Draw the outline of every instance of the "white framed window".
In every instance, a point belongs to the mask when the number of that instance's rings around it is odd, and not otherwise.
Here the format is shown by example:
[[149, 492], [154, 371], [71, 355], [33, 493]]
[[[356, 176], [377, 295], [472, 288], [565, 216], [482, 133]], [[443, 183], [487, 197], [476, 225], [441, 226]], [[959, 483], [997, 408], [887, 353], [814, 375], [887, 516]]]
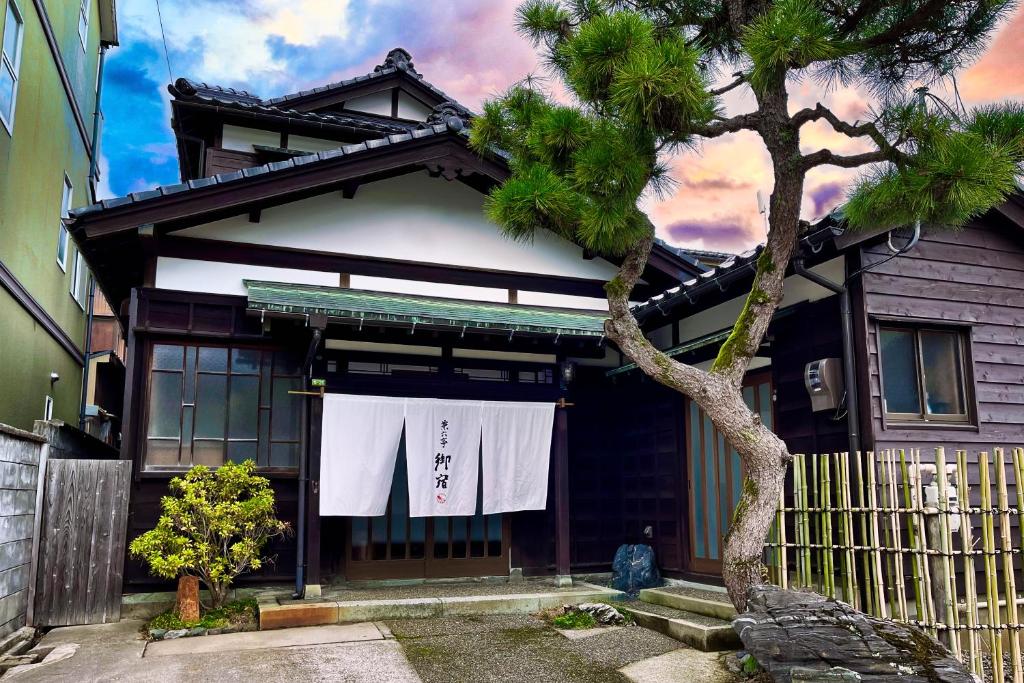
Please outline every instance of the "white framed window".
[[3, 30], [2, 49], [0, 49], [0, 120], [9, 133], [13, 135], [14, 117], [18, 86], [21, 52], [23, 37], [23, 18], [14, 0], [5, 0], [5, 18]]
[[90, 12], [91, 6], [91, 0], [80, 0], [79, 33], [83, 49], [85, 49], [88, 37]]
[[[67, 229], [62, 220], [60, 220], [58, 228], [58, 239], [56, 261], [61, 270], [66, 272], [67, 260], [69, 244], [69, 234]], [[60, 218], [63, 219], [68, 217], [71, 206], [73, 191], [73, 187], [71, 182], [65, 174], [63, 181], [63, 186]]]
[[52, 419], [53, 413], [54, 404], [54, 400], [52, 396], [47, 395], [45, 398], [43, 420], [48, 421]]
[[80, 252], [76, 252], [75, 259], [73, 264], [72, 279], [70, 288], [70, 292], [73, 298], [84, 311], [86, 302], [85, 302], [88, 286], [89, 271], [84, 258]]

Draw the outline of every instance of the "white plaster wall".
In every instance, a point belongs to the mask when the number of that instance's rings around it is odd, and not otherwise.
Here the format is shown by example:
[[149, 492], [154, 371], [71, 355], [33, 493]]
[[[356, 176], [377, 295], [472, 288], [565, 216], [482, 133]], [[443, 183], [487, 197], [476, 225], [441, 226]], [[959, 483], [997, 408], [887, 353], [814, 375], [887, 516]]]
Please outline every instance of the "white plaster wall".
[[408, 94], [400, 91], [398, 102], [398, 117], [408, 119], [420, 121], [425, 121], [431, 112], [431, 109]]
[[353, 199], [343, 199], [339, 193], [331, 193], [263, 210], [260, 223], [250, 223], [246, 216], [238, 216], [180, 231], [178, 235], [392, 259], [526, 273], [608, 280], [616, 274], [616, 268], [602, 259], [584, 260], [581, 248], [547, 231], [539, 231], [531, 245], [505, 238], [499, 228], [485, 218], [482, 211], [484, 195], [459, 182], [430, 177], [425, 171], [360, 186]]
[[287, 147], [290, 149], [311, 152], [325, 151], [341, 147], [344, 143], [338, 141], [297, 135], [289, 134]]
[[526, 305], [604, 311], [608, 311], [608, 303], [606, 298], [598, 298], [566, 295], [555, 293], [518, 290], [518, 303]]
[[279, 132], [229, 125], [224, 125], [222, 131], [222, 147], [226, 149], [253, 153], [255, 144], [278, 148], [281, 141]]
[[246, 296], [247, 292], [242, 280], [247, 279], [317, 285], [337, 286], [339, 281], [337, 273], [308, 271], [272, 267], [182, 259], [165, 257], [158, 257], [155, 286], [162, 289]]
[[392, 96], [391, 89], [367, 95], [344, 101], [343, 108], [345, 109], [387, 116], [391, 116], [392, 109], [391, 104]]
[[[733, 299], [685, 318], [679, 322], [680, 330], [680, 344], [732, 326], [741, 312], [746, 296], [744, 295]], [[789, 276], [784, 283], [784, 296], [780, 308], [806, 301], [815, 301], [836, 294], [799, 276]], [[838, 257], [810, 269], [834, 282], [840, 282], [845, 278], [843, 258]]]

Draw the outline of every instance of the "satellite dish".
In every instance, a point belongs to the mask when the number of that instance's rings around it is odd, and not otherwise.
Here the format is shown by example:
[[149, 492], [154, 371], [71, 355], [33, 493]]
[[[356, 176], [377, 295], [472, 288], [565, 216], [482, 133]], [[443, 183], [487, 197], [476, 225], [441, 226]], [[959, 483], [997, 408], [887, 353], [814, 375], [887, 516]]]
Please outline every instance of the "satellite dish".
[[888, 249], [894, 254], [899, 254], [904, 253], [914, 247], [919, 240], [921, 231], [921, 223], [919, 219], [912, 225], [902, 226], [889, 231], [887, 243]]

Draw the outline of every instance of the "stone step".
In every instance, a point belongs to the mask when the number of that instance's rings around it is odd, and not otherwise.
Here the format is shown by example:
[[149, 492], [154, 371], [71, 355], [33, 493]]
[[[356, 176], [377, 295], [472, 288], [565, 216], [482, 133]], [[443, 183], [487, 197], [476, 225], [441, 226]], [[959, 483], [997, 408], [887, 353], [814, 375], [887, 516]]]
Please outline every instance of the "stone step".
[[687, 587], [678, 587], [668, 586], [660, 588], [644, 589], [639, 592], [639, 599], [644, 602], [659, 605], [718, 619], [730, 621], [737, 616], [736, 611], [725, 593], [709, 590], [694, 589]]
[[735, 649], [740, 646], [740, 641], [730, 622], [720, 619], [638, 600], [626, 600], [612, 603], [615, 607], [632, 615], [638, 625], [657, 631], [705, 652]]

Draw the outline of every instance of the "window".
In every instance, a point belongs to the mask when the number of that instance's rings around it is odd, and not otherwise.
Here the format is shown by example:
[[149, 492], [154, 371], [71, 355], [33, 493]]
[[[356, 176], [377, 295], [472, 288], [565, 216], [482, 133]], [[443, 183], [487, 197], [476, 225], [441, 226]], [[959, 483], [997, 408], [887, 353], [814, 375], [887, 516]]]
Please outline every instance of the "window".
[[84, 258], [81, 252], [76, 252], [75, 258], [73, 263], [72, 278], [69, 292], [79, 305], [84, 311], [85, 305], [86, 294], [88, 287], [89, 272]]
[[2, 47], [0, 51], [0, 120], [4, 125], [9, 133], [13, 133], [15, 105], [17, 93], [23, 32], [23, 22], [22, 17], [13, 0], [7, 0]]
[[959, 330], [936, 328], [918, 328], [898, 326], [882, 326], [879, 331], [879, 347], [883, 386], [883, 406], [887, 419], [896, 422], [928, 422], [965, 423], [969, 422], [966, 347], [965, 334]]
[[54, 400], [52, 396], [46, 395], [44, 403], [44, 409], [43, 420], [48, 421], [52, 419], [53, 413], [54, 404]]
[[296, 468], [301, 454], [303, 425], [301, 397], [289, 394], [289, 390], [301, 390], [304, 383], [298, 358], [288, 352], [251, 348], [156, 343], [152, 348], [145, 464], [147, 469], [185, 468], [195, 465], [219, 466], [227, 460], [238, 462], [253, 458], [260, 467]]
[[[62, 271], [66, 271], [69, 237], [68, 231], [63, 221], [59, 221], [58, 234], [57, 257], [57, 263]], [[63, 191], [60, 215], [61, 219], [67, 218], [71, 207], [73, 186], [65, 174], [63, 185]]]
[[80, 0], [79, 34], [83, 49], [85, 49], [88, 37], [90, 10], [91, 0]]

